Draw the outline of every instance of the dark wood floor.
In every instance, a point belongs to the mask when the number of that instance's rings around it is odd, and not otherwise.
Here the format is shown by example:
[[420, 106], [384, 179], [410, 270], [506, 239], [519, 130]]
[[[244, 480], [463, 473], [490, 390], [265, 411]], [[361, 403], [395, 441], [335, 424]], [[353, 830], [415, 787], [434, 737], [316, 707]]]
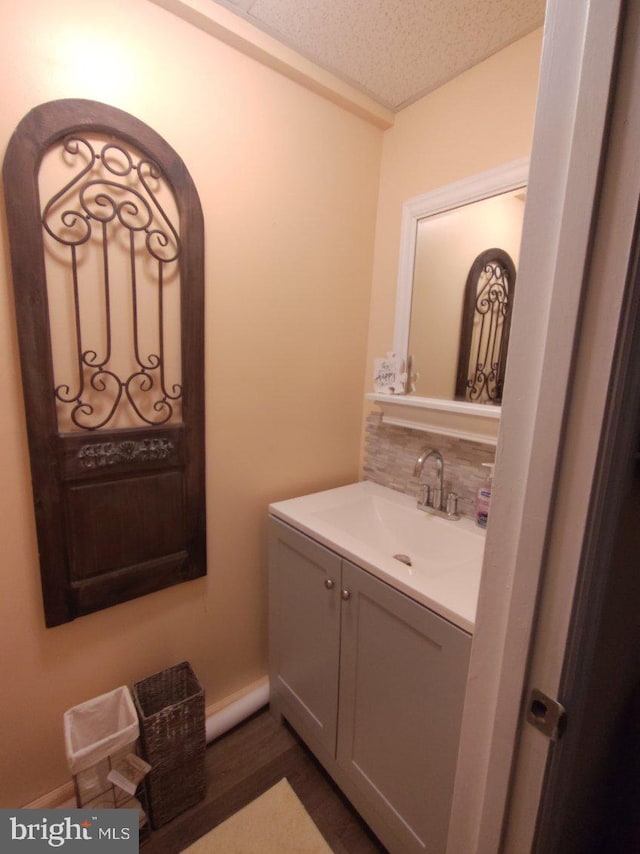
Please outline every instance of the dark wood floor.
[[278, 724], [266, 708], [207, 747], [206, 760], [208, 786], [205, 800], [179, 816], [167, 825], [153, 832], [142, 848], [143, 854], [176, 854], [240, 809], [285, 777], [335, 854], [379, 854], [386, 851], [312, 755], [288, 726]]

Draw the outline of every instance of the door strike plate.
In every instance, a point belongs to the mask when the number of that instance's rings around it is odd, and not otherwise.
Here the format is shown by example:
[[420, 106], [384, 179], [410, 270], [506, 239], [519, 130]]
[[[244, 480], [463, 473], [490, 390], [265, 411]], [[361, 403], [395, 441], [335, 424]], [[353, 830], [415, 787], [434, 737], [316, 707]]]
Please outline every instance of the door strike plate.
[[527, 708], [527, 721], [552, 740], [556, 740], [561, 737], [566, 727], [567, 717], [564, 707], [556, 700], [549, 697], [537, 689], [532, 689]]

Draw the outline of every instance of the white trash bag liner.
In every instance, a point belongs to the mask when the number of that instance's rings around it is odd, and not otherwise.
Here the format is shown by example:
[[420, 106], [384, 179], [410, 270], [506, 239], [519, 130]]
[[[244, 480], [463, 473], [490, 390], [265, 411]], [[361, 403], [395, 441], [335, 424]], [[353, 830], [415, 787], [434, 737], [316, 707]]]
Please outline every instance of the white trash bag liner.
[[112, 691], [104, 694], [71, 708], [64, 713], [65, 746], [68, 764], [72, 774], [77, 774], [136, 741], [139, 736], [139, 725], [136, 710], [128, 687], [122, 686]]

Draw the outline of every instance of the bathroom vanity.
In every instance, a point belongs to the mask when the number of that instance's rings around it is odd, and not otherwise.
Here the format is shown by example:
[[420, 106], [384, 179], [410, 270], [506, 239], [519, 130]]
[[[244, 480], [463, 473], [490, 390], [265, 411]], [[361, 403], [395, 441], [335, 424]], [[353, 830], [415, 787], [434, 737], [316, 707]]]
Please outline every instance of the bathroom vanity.
[[435, 518], [417, 510], [413, 499], [372, 483], [365, 482], [270, 505], [269, 605], [271, 706], [273, 713], [288, 720], [391, 852], [445, 852], [471, 641], [484, 541], [483, 533], [468, 520], [453, 522]]

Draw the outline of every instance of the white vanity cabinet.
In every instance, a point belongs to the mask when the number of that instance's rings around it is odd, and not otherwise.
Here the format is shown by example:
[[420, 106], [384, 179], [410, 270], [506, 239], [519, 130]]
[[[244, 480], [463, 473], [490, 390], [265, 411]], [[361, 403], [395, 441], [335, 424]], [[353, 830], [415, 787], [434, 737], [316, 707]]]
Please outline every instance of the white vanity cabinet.
[[273, 516], [270, 520], [269, 597], [271, 702], [274, 714], [285, 717], [303, 739], [391, 852], [445, 852], [470, 647], [471, 636], [414, 600]]

